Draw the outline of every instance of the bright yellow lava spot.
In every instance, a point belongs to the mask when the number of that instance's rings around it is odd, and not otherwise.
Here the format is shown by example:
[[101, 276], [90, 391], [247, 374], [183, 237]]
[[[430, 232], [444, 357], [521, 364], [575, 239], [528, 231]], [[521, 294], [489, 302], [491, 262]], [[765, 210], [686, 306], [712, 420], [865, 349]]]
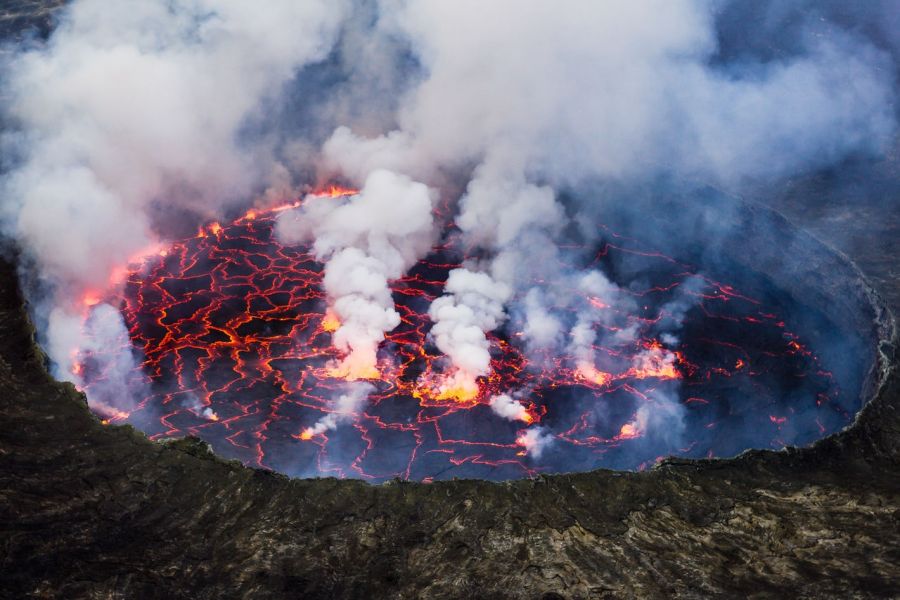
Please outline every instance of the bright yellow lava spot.
[[327, 377], [336, 378], [352, 381], [363, 379], [381, 379], [381, 372], [374, 366], [367, 364], [358, 364], [348, 358], [336, 365], [328, 368], [326, 371]]
[[638, 431], [636, 427], [633, 423], [627, 423], [622, 425], [619, 435], [620, 437], [627, 438], [635, 437], [638, 435]]
[[478, 395], [478, 388], [473, 389], [466, 387], [458, 386], [440, 389], [435, 397], [438, 400], [451, 400], [457, 402], [470, 402]]
[[92, 292], [88, 292], [83, 296], [82, 300], [83, 304], [90, 307], [99, 304], [101, 300], [99, 294]]
[[597, 385], [602, 386], [608, 383], [612, 380], [612, 375], [608, 373], [598, 370], [594, 366], [587, 363], [582, 363], [578, 365], [577, 374], [584, 379]]
[[341, 325], [340, 321], [336, 315], [330, 311], [327, 311], [324, 316], [321, 323], [323, 330], [329, 332], [333, 332], [337, 330]]
[[640, 379], [652, 378], [669, 379], [675, 379], [679, 378], [679, 374], [672, 363], [664, 363], [662, 364], [653, 364], [646, 368], [638, 368], [634, 369], [633, 377]]

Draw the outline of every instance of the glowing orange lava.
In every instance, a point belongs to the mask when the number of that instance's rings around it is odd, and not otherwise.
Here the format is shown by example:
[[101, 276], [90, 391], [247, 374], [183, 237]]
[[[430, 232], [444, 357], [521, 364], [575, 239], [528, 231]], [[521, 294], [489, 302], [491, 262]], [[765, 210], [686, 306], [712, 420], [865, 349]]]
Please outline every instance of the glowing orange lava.
[[99, 304], [101, 301], [101, 294], [94, 292], [86, 292], [82, 298], [82, 302], [85, 306], [90, 307]]
[[632, 439], [640, 436], [640, 432], [636, 424], [632, 423], [626, 423], [621, 426], [617, 439]]
[[598, 386], [603, 386], [612, 381], [613, 377], [610, 373], [600, 371], [590, 364], [585, 362], [579, 362], [577, 369], [577, 375], [583, 379], [588, 381]]
[[330, 310], [328, 310], [325, 315], [321, 323], [323, 330], [330, 333], [337, 331], [341, 324], [337, 316]]
[[376, 380], [381, 378], [381, 372], [374, 366], [361, 361], [356, 361], [348, 358], [334, 364], [325, 370], [328, 377], [349, 381], [366, 380]]
[[333, 198], [336, 198], [355, 195], [359, 193], [359, 189], [350, 188], [337, 185], [331, 185], [325, 190], [311, 193], [312, 195], [319, 196], [325, 196]]
[[[298, 475], [330, 475], [384, 481], [396, 477], [424, 480], [464, 475], [497, 479], [535, 475], [545, 470], [566, 470], [564, 463], [542, 462], [573, 456], [580, 468], [637, 468], [668, 452], [701, 458], [729, 441], [719, 430], [728, 417], [722, 390], [768, 389], [767, 373], [799, 374], [815, 393], [807, 413], [791, 416], [791, 428], [783, 427], [788, 418], [770, 414], [776, 408], [739, 409], [734, 418], [771, 433], [773, 448], [788, 429], [833, 430], [847, 421], [834, 407], [838, 391], [826, 369], [771, 308], [711, 279], [697, 295], [698, 309], [686, 318], [714, 323], [684, 348], [666, 342], [655, 328], [661, 309], [693, 270], [655, 252], [605, 243], [586, 252], [598, 267], [613, 254], [644, 262], [657, 279], [645, 289], [627, 288], [638, 301], [632, 315], [600, 298], [585, 296], [579, 301], [603, 312], [604, 320], [593, 325], [596, 332], [633, 331], [635, 336], [595, 344], [586, 354], [553, 356], [537, 361], [527, 354], [520, 324], [489, 333], [490, 370], [478, 376], [455, 370], [430, 339], [429, 305], [443, 293], [448, 273], [467, 257], [450, 235], [404, 277], [389, 283], [402, 324], [387, 334], [376, 355], [359, 358], [335, 348], [335, 333], [342, 327], [322, 288], [323, 266], [309, 248], [282, 246], [273, 234], [277, 216], [303, 203], [295, 199], [272, 208], [253, 208], [231, 222], [209, 222], [193, 237], [151, 251], [134, 268], [122, 269], [121, 281], [107, 294], [85, 293], [83, 311], [103, 301], [121, 307], [135, 355], [142, 367], [131, 374], [142, 394], [131, 413], [102, 413], [108, 421], [134, 423], [154, 439], [193, 434], [211, 443], [219, 454], [256, 466]], [[653, 428], [635, 415], [655, 410], [667, 397], [694, 420], [699, 434], [670, 449], [630, 440], [648, 440]], [[90, 397], [96, 397], [109, 377], [94, 358], [106, 349], [79, 352], [70, 364]], [[323, 426], [321, 420], [336, 413], [335, 403], [360, 379], [372, 388], [360, 406]], [[334, 198], [352, 197], [358, 190], [333, 185], [310, 195]], [[489, 401], [502, 394], [520, 401], [502, 416]], [[554, 453], [535, 453], [537, 443], [553, 444]], [[570, 326], [578, 317], [573, 310], [561, 316]], [[439, 205], [445, 223], [453, 211]], [[561, 272], [584, 267], [560, 263]]]

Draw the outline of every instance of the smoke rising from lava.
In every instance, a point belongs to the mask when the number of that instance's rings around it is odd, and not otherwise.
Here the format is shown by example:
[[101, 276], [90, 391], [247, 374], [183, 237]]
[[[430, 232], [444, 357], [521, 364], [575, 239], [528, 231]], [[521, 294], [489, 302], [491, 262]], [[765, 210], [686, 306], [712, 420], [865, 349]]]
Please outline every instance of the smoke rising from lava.
[[[297, 3], [281, 0], [260, 11], [241, 1], [222, 2], [141, 0], [115, 5], [96, 0], [80, 0], [70, 5], [48, 43], [24, 49], [7, 68], [8, 115], [21, 129], [6, 138], [7, 145], [21, 150], [21, 164], [4, 177], [3, 223], [6, 233], [18, 241], [38, 267], [40, 277], [56, 288], [48, 305], [36, 307], [39, 321], [47, 324], [43, 333], [60, 377], [73, 379], [72, 347], [58, 338], [69, 335], [71, 323], [83, 321], [84, 307], [77, 302], [83, 295], [116, 284], [123, 266], [167, 234], [152, 230], [152, 210], [163, 204], [213, 217], [235, 202], [245, 202], [277, 171], [264, 142], [244, 144], [240, 130], [268, 97], [277, 93], [301, 66], [325, 58], [332, 44], [346, 5], [340, 2]], [[127, 390], [121, 390], [121, 402], [128, 403]]]
[[[519, 334], [534, 365], [565, 352], [577, 358], [579, 376], [601, 386], [611, 375], [597, 362], [596, 347], [635, 342], [636, 327], [624, 318], [636, 301], [594, 266], [562, 273], [558, 267], [579, 225], [591, 222], [592, 206], [559, 192], [597, 181], [637, 183], [662, 175], [699, 178], [738, 192], [744, 180], [774, 178], [886, 151], [896, 132], [893, 51], [836, 20], [827, 38], [796, 27], [796, 52], [778, 60], [723, 60], [722, 17], [737, 9], [728, 3], [694, 1], [563, 4], [499, 0], [491, 3], [278, 1], [259, 6], [231, 0], [137, 0], [121, 6], [95, 0], [74, 0], [49, 40], [20, 47], [5, 68], [5, 115], [15, 128], [4, 134], [3, 149], [16, 157], [3, 178], [2, 227], [35, 268], [26, 276], [39, 280], [45, 295], [32, 298], [32, 309], [57, 376], [82, 384], [77, 351], [117, 347], [129, 333], [116, 310], [93, 299], [124, 281], [124, 267], [138, 257], [163, 252], [183, 215], [194, 225], [228, 219], [253, 204], [268, 207], [303, 195], [314, 185], [336, 178], [361, 187], [358, 196], [336, 198], [307, 195], [299, 206], [280, 214], [277, 232], [282, 244], [308, 244], [326, 267], [323, 284], [335, 326], [333, 345], [346, 354], [332, 369], [347, 380], [366, 379], [379, 372], [378, 347], [401, 320], [389, 286], [427, 254], [451, 220], [469, 259], [450, 272], [442, 294], [430, 303], [431, 340], [444, 357], [441, 372], [422, 374], [422, 385], [438, 398], [472, 399], [491, 372], [490, 333], [502, 325]], [[666, 306], [654, 329], [661, 343], [608, 370], [650, 372], [666, 381], [620, 435], [677, 438], [682, 411], [671, 372], [683, 317], [698, 296], [685, 292]], [[104, 365], [108, 390], [89, 399], [99, 412], [131, 411], [137, 395], [123, 376], [135, 368], [135, 357], [119, 354]], [[320, 434], [355, 415], [371, 386], [357, 382], [311, 430]], [[528, 423], [517, 396], [528, 391], [509, 389], [489, 403], [496, 414]], [[558, 433], [536, 423], [519, 438], [531, 456], [537, 459]], [[438, 197], [451, 197], [458, 212], [435, 219], [432, 210]]]
[[335, 369], [340, 376], [353, 380], [378, 376], [376, 351], [385, 334], [399, 325], [400, 316], [395, 309], [388, 282], [400, 278], [431, 246], [434, 237], [431, 194], [426, 186], [385, 170], [370, 173], [360, 194], [338, 200], [325, 196], [311, 196], [296, 210], [281, 213], [277, 233], [282, 243], [311, 245], [317, 257], [325, 262], [324, 288], [328, 295], [329, 309], [339, 322], [334, 335], [334, 345], [348, 354]]
[[304, 430], [300, 435], [300, 439], [308, 439], [334, 429], [343, 421], [352, 421], [364, 404], [367, 397], [374, 389], [373, 385], [363, 382], [352, 382], [348, 384], [346, 393], [339, 395], [334, 404], [334, 411], [323, 417], [312, 426]]
[[[535, 249], [555, 248], [567, 221], [552, 189], [592, 178], [640, 179], [662, 171], [701, 177], [734, 186], [746, 177], [773, 176], [835, 161], [852, 153], [878, 152], [886, 146], [895, 124], [889, 107], [893, 83], [882, 74], [891, 61], [888, 55], [847, 34], [808, 42], [806, 54], [787, 62], [714, 68], [708, 62], [715, 53], [714, 13], [707, 4], [692, 2], [570, 5], [567, 9], [536, 3], [495, 2], [488, 6], [463, 1], [455, 4], [409, 3], [383, 16], [384, 27], [409, 39], [422, 64], [423, 79], [409, 91], [397, 114], [398, 128], [372, 138], [339, 128], [325, 146], [326, 157], [344, 173], [359, 173], [381, 165], [428, 179], [437, 166], [478, 164], [463, 196], [457, 221], [469, 245], [482, 249], [486, 257], [479, 265], [466, 265], [449, 282], [478, 281], [477, 287], [437, 299], [431, 312], [437, 346], [453, 361], [453, 372], [441, 393], [466, 396], [475, 392], [475, 378], [487, 374], [486, 334], [504, 320], [511, 291], [529, 299], [523, 325], [533, 345], [536, 336], [555, 341], [557, 320], [538, 303], [546, 289], [520, 290], [518, 286], [537, 275], [551, 288], [559, 284], [559, 274], [535, 272], [553, 260], [534, 260]], [[583, 355], [584, 372], [595, 375], [589, 348], [598, 340], [585, 330], [594, 323], [589, 307], [568, 335], [575, 352]], [[434, 162], [423, 165], [422, 155]]]

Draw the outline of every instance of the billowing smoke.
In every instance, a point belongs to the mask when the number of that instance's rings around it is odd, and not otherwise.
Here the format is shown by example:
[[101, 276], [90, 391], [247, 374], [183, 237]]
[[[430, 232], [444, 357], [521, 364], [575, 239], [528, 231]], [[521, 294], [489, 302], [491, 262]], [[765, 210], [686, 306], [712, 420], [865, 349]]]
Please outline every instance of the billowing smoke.
[[[230, 205], [246, 202], [260, 186], [278, 179], [279, 169], [265, 140], [244, 140], [242, 128], [304, 65], [324, 58], [329, 52], [346, 7], [344, 2], [272, 2], [262, 11], [240, 1], [144, 0], [114, 5], [97, 0], [78, 0], [67, 8], [48, 43], [19, 52], [6, 71], [7, 116], [19, 129], [5, 136], [4, 149], [19, 153], [19, 165], [3, 179], [2, 219], [5, 233], [19, 242], [45, 281], [56, 289], [46, 304], [36, 306], [38, 321], [46, 324], [41, 333], [60, 377], [80, 382], [73, 354], [71, 322], [81, 322], [90, 309], [79, 301], [85, 293], [100, 293], [120, 283], [122, 267], [168, 233], [154, 230], [153, 216], [171, 209], [214, 216]], [[128, 404], [128, 391], [123, 389], [110, 402]], [[108, 311], [103, 317], [116, 320], [116, 311]]]
[[[324, 285], [337, 348], [346, 356], [331, 371], [351, 381], [379, 374], [379, 345], [400, 320], [388, 286], [428, 252], [442, 224], [431, 216], [436, 198], [452, 196], [459, 246], [474, 257], [451, 272], [442, 294], [430, 303], [431, 341], [445, 357], [444, 371], [420, 376], [437, 398], [473, 399], [492, 369], [489, 335], [502, 327], [519, 336], [534, 362], [564, 351], [576, 357], [575, 370], [599, 386], [616, 373], [647, 371], [663, 376], [671, 370], [683, 315], [696, 299], [690, 287], [665, 308], [654, 330], [662, 344], [646, 348], [628, 365], [597, 351], [636, 343], [634, 325], [627, 318], [635, 296], [592, 265], [577, 273], [557, 268], [578, 225], [590, 221], [593, 206], [567, 191], [592, 182], [638, 183], [659, 176], [702, 179], [736, 192], [749, 180], [768, 180], [861, 157], [878, 157], [896, 140], [896, 38], [882, 31], [884, 20], [827, 5], [817, 15], [829, 35], [819, 35], [813, 18], [768, 19], [791, 46], [778, 56], [766, 56], [758, 39], [745, 43], [728, 33], [745, 9], [731, 2], [494, 2], [330, 1], [248, 3], [237, 0], [135, 0], [126, 4], [75, 0], [62, 12], [51, 38], [16, 49], [4, 71], [5, 152], [14, 158], [2, 181], [2, 227], [30, 262], [44, 294], [31, 305], [58, 376], [80, 383], [79, 350], [113, 337], [104, 347], [127, 348], [127, 332], [116, 310], [96, 302], [104, 291], [122, 284], [124, 267], [133, 258], [155, 251], [186, 221], [192, 226], [256, 203], [281, 201], [334, 177], [362, 186], [358, 195], [339, 199], [310, 195], [279, 220], [278, 236], [286, 244], [308, 244], [325, 264]], [[680, 416], [674, 392], [668, 388], [647, 402], [664, 406], [650, 415], [644, 407], [635, 414], [634, 429], [678, 433]], [[338, 398], [335, 410], [311, 429], [319, 434], [356, 415], [369, 386], [359, 384]], [[135, 398], [121, 376], [113, 376], [95, 407], [128, 411]], [[524, 432], [518, 442], [536, 459], [558, 434], [542, 424]], [[495, 413], [527, 422], [515, 389], [490, 401]], [[106, 373], [126, 373], [135, 367], [129, 350], [94, 367]]]
[[526, 284], [528, 276], [533, 273], [532, 262], [536, 257], [535, 248], [554, 248], [551, 236], [563, 226], [562, 211], [549, 188], [530, 185], [521, 180], [518, 171], [498, 168], [492, 163], [485, 163], [476, 173], [461, 201], [461, 209], [457, 223], [469, 244], [488, 253], [489, 258], [484, 266], [470, 265], [451, 272], [445, 289], [446, 295], [435, 300], [429, 312], [435, 323], [432, 333], [438, 347], [453, 361], [449, 382], [441, 385], [445, 393], [448, 385], [456, 391], [455, 395], [472, 396], [478, 391], [474, 378], [489, 374], [490, 360], [485, 333], [496, 329], [506, 318], [505, 305], [514, 290]]
[[468, 1], [451, 3], [401, 3], [398, 9], [382, 13], [381, 26], [409, 39], [425, 74], [398, 111], [399, 128], [378, 138], [353, 140], [347, 130], [339, 129], [328, 147], [331, 158], [350, 170], [382, 164], [422, 171], [421, 157], [427, 157], [432, 167], [475, 161], [515, 165], [533, 179], [567, 182], [588, 176], [645, 177], [653, 170], [672, 170], [729, 183], [751, 175], [789, 171], [834, 161], [851, 153], [883, 151], [893, 132], [891, 60], [888, 54], [846, 30], [827, 37], [802, 37], [803, 51], [781, 61], [717, 64], [716, 12], [705, 2], [631, 3], [575, 3], [564, 8], [537, 3], [495, 2], [488, 6]]
[[325, 263], [324, 287], [328, 297], [329, 311], [338, 321], [334, 337], [334, 344], [347, 354], [341, 364], [333, 366], [335, 374], [351, 380], [378, 377], [377, 349], [385, 334], [400, 324], [400, 316], [395, 309], [388, 282], [400, 278], [430, 247], [433, 239], [432, 198], [427, 186], [384, 170], [376, 170], [369, 175], [359, 195], [345, 199], [309, 196], [300, 208], [282, 214], [278, 224], [278, 236], [283, 243], [311, 245], [317, 257]]
[[452, 372], [437, 386], [440, 396], [468, 398], [474, 397], [478, 391], [476, 377], [487, 375], [490, 371], [489, 343], [484, 332], [495, 330], [505, 319], [504, 304], [509, 298], [511, 291], [505, 284], [494, 281], [488, 274], [461, 268], [450, 272], [445, 288], [447, 294], [435, 300], [428, 311], [434, 323], [431, 333], [437, 346], [452, 361]]
[[501, 394], [491, 398], [489, 404], [493, 412], [507, 420], [516, 421], [531, 422], [532, 418], [527, 409], [520, 401], [506, 394]]
[[568, 350], [576, 360], [576, 367], [581, 375], [587, 379], [603, 384], [608, 378], [610, 374], [596, 369], [595, 347], [598, 341], [597, 325], [605, 326], [613, 331], [607, 336], [616, 344], [629, 343], [634, 341], [636, 332], [633, 324], [628, 324], [622, 317], [622, 313], [613, 313], [609, 309], [616, 306], [626, 315], [633, 311], [635, 305], [633, 301], [622, 294], [619, 288], [598, 271], [592, 271], [579, 276], [574, 283], [574, 289], [586, 295], [588, 302], [576, 308], [577, 318], [569, 333]]
[[[52, 356], [66, 356], [73, 366], [72, 375], [80, 379], [85, 368], [95, 369], [99, 384], [92, 394], [91, 402], [94, 410], [105, 416], [117, 416], [133, 409], [135, 400], [143, 390], [130, 376], [136, 366], [133, 358], [129, 333], [122, 320], [118, 309], [108, 304], [102, 303], [91, 307], [85, 320], [74, 318], [57, 309], [50, 313], [49, 322], [54, 334], [49, 341], [48, 350]], [[89, 356], [90, 364], [83, 364], [81, 356]]]
[[[513, 2], [409, 3], [382, 15], [383, 26], [409, 39], [425, 74], [398, 110], [398, 128], [370, 139], [339, 128], [324, 149], [329, 161], [350, 174], [385, 165], [426, 178], [429, 167], [478, 163], [461, 203], [457, 223], [468, 246], [480, 249], [485, 259], [451, 274], [445, 295], [432, 304], [434, 342], [453, 364], [438, 388], [440, 396], [467, 398], [477, 393], [476, 378], [490, 373], [487, 335], [507, 318], [507, 301], [524, 302], [528, 343], [558, 344], [560, 320], [541, 304], [541, 298], [562, 281], [553, 272], [553, 251], [564, 237], [566, 218], [552, 188], [592, 178], [636, 179], [663, 172], [702, 177], [733, 187], [748, 177], [775, 176], [836, 161], [850, 154], [878, 153], [887, 147], [896, 123], [889, 104], [893, 94], [889, 55], [848, 32], [805, 40], [805, 52], [782, 62], [716, 65], [715, 13], [706, 3], [580, 3], [562, 8], [550, 4]], [[586, 306], [567, 336], [584, 375], [593, 381], [607, 376], [595, 367], [596, 326], [605, 316]], [[630, 369], [666, 371], [674, 355], [656, 348]], [[620, 343], [629, 335], [627, 328], [614, 334]]]

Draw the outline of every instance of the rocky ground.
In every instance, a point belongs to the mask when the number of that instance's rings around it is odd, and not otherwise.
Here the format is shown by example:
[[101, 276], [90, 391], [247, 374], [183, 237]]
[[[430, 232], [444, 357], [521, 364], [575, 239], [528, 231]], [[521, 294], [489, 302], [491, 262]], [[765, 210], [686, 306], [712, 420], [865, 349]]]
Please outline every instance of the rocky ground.
[[[702, 597], [900, 598], [900, 374], [892, 346], [883, 343], [882, 386], [851, 429], [804, 450], [747, 453], [733, 460], [668, 461], [649, 472], [638, 474], [602, 471], [497, 484], [473, 481], [373, 486], [354, 481], [289, 479], [218, 460], [198, 441], [153, 444], [129, 427], [105, 427], [88, 411], [82, 395], [49, 377], [25, 314], [12, 263], [0, 265], [0, 598], [97, 598], [555, 598]], [[821, 177], [788, 183], [779, 193], [761, 189], [758, 195], [857, 260], [897, 313], [900, 305], [896, 255], [900, 217], [882, 198], [848, 214], [848, 203], [809, 190], [830, 189]], [[0, 24], [14, 11], [0, 7]], [[20, 0], [21, 7], [47, 4]]]

